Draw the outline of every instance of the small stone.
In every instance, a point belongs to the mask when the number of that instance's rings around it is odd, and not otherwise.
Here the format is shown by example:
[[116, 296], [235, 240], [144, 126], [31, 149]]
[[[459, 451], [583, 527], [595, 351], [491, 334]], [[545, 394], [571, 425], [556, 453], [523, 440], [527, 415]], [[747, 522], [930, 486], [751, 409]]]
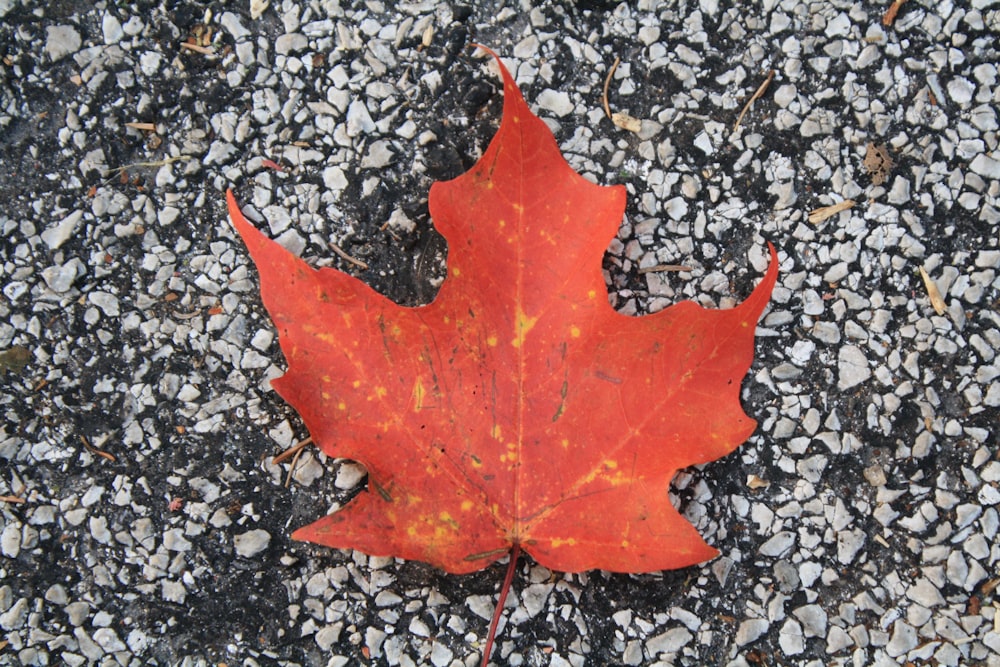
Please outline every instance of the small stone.
[[687, 645], [694, 637], [686, 628], [680, 627], [676, 627], [653, 637], [646, 641], [646, 648], [650, 656], [656, 656], [662, 654], [672, 654], [677, 653]]
[[126, 650], [126, 646], [119, 638], [114, 630], [110, 628], [105, 627], [94, 630], [93, 639], [106, 653], [113, 653]]
[[82, 42], [80, 34], [74, 27], [67, 25], [58, 25], [46, 27], [46, 38], [45, 51], [53, 61], [57, 61], [71, 54], [76, 53], [80, 49]]
[[837, 558], [839, 562], [846, 565], [852, 563], [866, 543], [866, 535], [864, 531], [859, 529], [845, 530], [837, 532]]
[[203, 161], [204, 165], [223, 164], [228, 163], [237, 152], [237, 148], [232, 144], [221, 140], [217, 140], [212, 143]]
[[537, 96], [537, 103], [540, 108], [547, 110], [560, 117], [563, 117], [573, 112], [574, 106], [568, 94], [564, 91], [557, 91], [550, 89], [545, 89]]
[[232, 12], [224, 12], [220, 18], [220, 25], [231, 34], [235, 41], [239, 42], [251, 36], [251, 32], [244, 27], [241, 23], [238, 16]]
[[86, 602], [82, 601], [78, 601], [67, 604], [65, 608], [65, 612], [70, 624], [75, 627], [81, 626], [89, 616], [90, 612], [90, 605]]
[[969, 165], [969, 169], [974, 173], [986, 178], [995, 179], [1000, 180], [1000, 160], [989, 156], [984, 153], [980, 153], [972, 159]]
[[16, 521], [11, 521], [5, 526], [3, 531], [0, 535], [0, 550], [6, 558], [17, 558], [20, 553], [22, 532], [20, 523]]
[[770, 626], [769, 620], [761, 619], [749, 619], [741, 623], [737, 631], [735, 639], [737, 646], [744, 646], [755, 641], [767, 633]]
[[120, 22], [113, 14], [107, 13], [103, 16], [102, 25], [102, 31], [104, 43], [108, 45], [114, 44], [120, 41], [124, 36], [124, 32]]
[[74, 634], [77, 641], [79, 651], [91, 661], [98, 661], [103, 657], [104, 653], [103, 649], [90, 637], [82, 627], [76, 627]]
[[348, 180], [345, 175], [342, 167], [338, 166], [329, 166], [324, 169], [322, 174], [324, 185], [326, 189], [335, 193], [339, 193], [346, 189], [349, 184]]
[[964, 107], [971, 102], [975, 91], [975, 86], [967, 79], [963, 77], [957, 77], [947, 83], [947, 89], [949, 97], [957, 104]]
[[785, 655], [790, 656], [797, 655], [803, 652], [805, 648], [805, 643], [801, 625], [793, 619], [789, 618], [785, 622], [780, 630], [778, 639], [779, 645]]
[[189, 551], [193, 545], [185, 538], [181, 529], [176, 528], [165, 531], [163, 535], [163, 547], [170, 551], [183, 552]]
[[794, 610], [793, 614], [802, 623], [803, 629], [803, 635], [806, 637], [825, 637], [828, 618], [826, 613], [820, 605], [816, 604], [811, 604], [800, 607]]
[[89, 520], [89, 526], [92, 537], [99, 542], [103, 544], [111, 544], [112, 539], [112, 535], [108, 527], [107, 520], [105, 517], [91, 517]]
[[88, 299], [92, 304], [96, 306], [108, 317], [117, 317], [120, 315], [119, 302], [117, 297], [107, 292], [99, 291], [95, 291], [88, 294]]
[[906, 590], [906, 596], [915, 602], [927, 608], [944, 605], [945, 601], [941, 593], [938, 589], [930, 580], [922, 577]]
[[367, 473], [366, 469], [362, 465], [351, 462], [341, 464], [338, 470], [334, 483], [335, 487], [342, 490], [349, 490], [355, 488], [364, 478]]
[[314, 639], [321, 650], [328, 652], [332, 645], [339, 640], [342, 630], [342, 624], [336, 623], [337, 624], [328, 625], [321, 628], [315, 633]]
[[19, 598], [7, 611], [0, 615], [0, 628], [10, 631], [19, 629], [23, 626], [27, 616], [29, 605], [27, 598]]
[[44, 596], [47, 601], [53, 603], [53, 604], [64, 605], [68, 602], [68, 596], [65, 587], [61, 584], [54, 584], [48, 588]]
[[161, 595], [164, 601], [183, 604], [186, 598], [186, 590], [184, 586], [181, 582], [166, 580], [161, 581]]
[[789, 84], [785, 84], [778, 87], [775, 91], [773, 96], [773, 100], [776, 105], [781, 108], [787, 108], [789, 104], [796, 99], [797, 91], [795, 85]]
[[303, 51], [307, 49], [309, 45], [308, 37], [300, 33], [291, 33], [279, 36], [274, 43], [274, 49], [276, 54], [281, 55], [287, 55]]
[[904, 655], [917, 646], [918, 640], [916, 629], [902, 621], [898, 620], [894, 623], [891, 637], [886, 647], [886, 651], [890, 657], [898, 657]]
[[75, 257], [65, 264], [50, 266], [42, 271], [42, 277], [48, 287], [54, 292], [59, 293], [63, 293], [69, 290], [76, 279], [78, 275], [78, 269], [82, 266], [80, 260]]
[[83, 215], [82, 211], [78, 210], [69, 214], [59, 222], [42, 232], [41, 237], [50, 250], [55, 250], [62, 246], [73, 234]]
[[765, 556], [776, 557], [780, 557], [787, 553], [794, 543], [796, 538], [795, 532], [787, 531], [780, 531], [764, 543], [760, 549], [760, 554]]
[[663, 207], [664, 212], [673, 220], [682, 220], [687, 214], [689, 210], [689, 207], [686, 201], [681, 197], [674, 197], [667, 201]]
[[706, 131], [702, 130], [695, 138], [693, 142], [694, 146], [699, 149], [707, 155], [711, 155], [715, 149], [709, 136]]
[[268, 547], [271, 537], [269, 533], [262, 529], [256, 529], [234, 536], [234, 546], [237, 554], [245, 558], [249, 558], [258, 554], [263, 551]]
[[375, 124], [372, 119], [365, 104], [359, 100], [354, 100], [349, 105], [346, 116], [346, 132], [349, 137], [355, 137], [361, 134], [367, 134], [373, 132], [376, 128]]
[[868, 380], [872, 374], [866, 357], [862, 350], [856, 346], [848, 345], [841, 348], [838, 357], [838, 370], [839, 374], [838, 387], [841, 391], [854, 387]]
[[372, 168], [379, 169], [383, 168], [390, 164], [395, 156], [393, 152], [390, 148], [390, 143], [386, 140], [380, 140], [372, 143], [363, 157], [361, 161], [361, 168], [366, 169]]

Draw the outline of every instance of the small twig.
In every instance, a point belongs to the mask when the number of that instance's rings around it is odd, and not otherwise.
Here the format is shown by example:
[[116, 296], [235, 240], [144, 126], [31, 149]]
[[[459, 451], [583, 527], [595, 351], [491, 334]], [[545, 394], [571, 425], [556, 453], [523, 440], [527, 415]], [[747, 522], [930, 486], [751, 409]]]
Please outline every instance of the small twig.
[[196, 44], [186, 42], [182, 42], [180, 45], [181, 49], [186, 49], [200, 53], [204, 55], [214, 55], [213, 49]]
[[610, 119], [612, 119], [612, 112], [611, 112], [608, 100], [608, 93], [611, 80], [620, 62], [620, 58], [616, 56], [615, 60], [608, 73], [603, 88], [603, 105], [606, 115]]
[[156, 126], [154, 123], [146, 122], [126, 122], [125, 125], [127, 127], [139, 130], [152, 132], [156, 132]]
[[336, 244], [332, 242], [329, 242], [329, 247], [339, 256], [346, 261], [366, 271], [369, 267], [366, 263], [353, 257], [348, 254]]
[[136, 162], [110, 169], [106, 174], [104, 178], [109, 178], [124, 171], [134, 168], [143, 167], [160, 167], [168, 165], [178, 161], [187, 160], [195, 160], [195, 156], [185, 155], [179, 155], [162, 159], [162, 160]]
[[904, 4], [905, 0], [894, 0], [885, 13], [882, 20], [883, 25], [887, 27], [891, 26], [894, 22], [901, 7]]
[[919, 273], [924, 283], [930, 301], [933, 308], [937, 315], [943, 315], [947, 309], [946, 303], [936, 283], [922, 266], [919, 266]]
[[761, 97], [774, 77], [775, 69], [770, 69], [764, 81], [746, 103], [738, 117], [732, 131], [735, 132], [738, 130], [745, 115], [754, 102]]
[[4, 495], [0, 497], [0, 502], [13, 503], [18, 504], [22, 504], [27, 503], [25, 499], [19, 496], [15, 495]]
[[693, 268], [685, 265], [669, 264], [659, 264], [653, 266], [641, 268], [637, 271], [639, 275], [658, 272], [692, 272]]
[[307, 438], [287, 449], [272, 459], [272, 463], [276, 465], [281, 463], [290, 458], [295, 456], [303, 450], [307, 446], [312, 443], [311, 437], [307, 437]]
[[106, 459], [112, 462], [116, 462], [116, 457], [109, 453], [98, 449], [90, 443], [86, 437], [80, 434], [80, 439], [87, 451], [93, 454]]
[[852, 208], [857, 203], [849, 198], [836, 204], [815, 209], [809, 212], [808, 221], [813, 224], [817, 224], [845, 210]]
[[287, 475], [286, 474], [285, 488], [289, 488], [292, 480], [293, 474], [297, 466], [299, 460], [304, 450], [300, 448], [294, 455], [289, 468]]

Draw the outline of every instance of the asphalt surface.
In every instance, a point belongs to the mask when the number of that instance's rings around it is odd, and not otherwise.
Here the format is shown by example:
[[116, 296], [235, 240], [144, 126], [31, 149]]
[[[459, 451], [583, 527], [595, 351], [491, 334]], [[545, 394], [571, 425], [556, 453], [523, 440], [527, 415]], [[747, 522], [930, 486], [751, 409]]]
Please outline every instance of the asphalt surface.
[[[758, 330], [757, 359], [743, 387], [744, 408], [760, 427], [733, 456], [679, 474], [671, 496], [722, 556], [701, 566], [663, 573], [568, 575], [523, 561], [500, 630], [495, 665], [1000, 665], [998, 408], [1000, 404], [1000, 160], [998, 138], [1000, 9], [991, 3], [903, 3], [888, 23], [884, 7], [842, 2], [686, 3], [340, 3], [328, 0], [273, 2], [253, 18], [250, 3], [43, 3], [0, 0], [0, 143], [4, 157], [0, 219], [0, 665], [477, 665], [505, 564], [456, 578], [424, 565], [295, 543], [289, 533], [349, 500], [364, 484], [363, 469], [307, 449], [292, 469], [272, 457], [309, 435], [295, 414], [269, 387], [285, 368], [274, 330], [259, 300], [256, 271], [225, 217], [224, 191], [231, 186], [263, 229], [314, 264], [341, 267], [405, 306], [430, 302], [443, 279], [447, 248], [426, 211], [428, 188], [471, 167], [497, 128], [502, 101], [499, 81], [468, 43], [486, 43], [504, 57], [533, 108], [548, 122], [570, 163], [594, 182], [627, 186], [627, 214], [603, 261], [612, 305], [637, 316], [683, 299], [726, 308], [747, 294], [766, 266], [765, 239], [777, 245], [782, 269], [772, 303]], [[605, 117], [602, 89], [617, 57], [607, 96], [611, 109], [642, 121], [635, 133]], [[820, 220], [815, 211], [847, 200], [855, 204]], [[659, 264], [686, 264], [690, 272], [644, 271]], [[332, 252], [331, 241], [367, 269]]]

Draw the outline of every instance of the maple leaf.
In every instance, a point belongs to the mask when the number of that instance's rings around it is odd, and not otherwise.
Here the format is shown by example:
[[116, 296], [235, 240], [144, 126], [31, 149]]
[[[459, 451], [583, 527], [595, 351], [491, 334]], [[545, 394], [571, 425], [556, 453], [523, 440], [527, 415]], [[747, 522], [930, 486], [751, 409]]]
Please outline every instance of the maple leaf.
[[602, 256], [624, 215], [625, 188], [594, 185], [566, 164], [550, 131], [529, 109], [509, 72], [500, 64], [505, 94], [500, 130], [476, 165], [461, 177], [432, 185], [428, 204], [434, 224], [449, 243], [447, 277], [432, 304], [413, 308], [399, 306], [353, 277], [329, 268], [316, 270], [264, 236], [244, 218], [231, 191], [227, 195], [230, 215], [259, 269], [262, 299], [277, 327], [289, 371], [271, 384], [300, 413], [313, 439], [329, 456], [359, 461], [368, 470], [368, 488], [340, 510], [294, 532], [293, 538], [378, 555], [420, 560], [453, 573], [470, 573], [521, 549], [550, 570], [644, 572], [685, 567], [717, 555], [668, 501], [670, 482], [679, 469], [721, 458], [745, 440], [756, 426], [739, 405], [740, 384], [752, 361], [755, 325], [767, 303], [778, 273], [774, 247], [766, 277], [739, 307], [713, 311], [685, 301], [643, 318], [623, 316], [611, 308], [601, 270]]

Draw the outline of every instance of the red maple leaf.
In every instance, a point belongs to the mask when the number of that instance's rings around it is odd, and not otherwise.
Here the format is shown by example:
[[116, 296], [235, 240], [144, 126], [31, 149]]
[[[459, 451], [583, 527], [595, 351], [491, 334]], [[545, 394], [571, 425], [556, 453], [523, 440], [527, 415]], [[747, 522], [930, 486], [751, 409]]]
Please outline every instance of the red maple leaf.
[[550, 570], [644, 572], [685, 567], [717, 555], [668, 501], [669, 485], [678, 469], [718, 459], [735, 449], [756, 427], [739, 402], [740, 384], [752, 361], [755, 325], [767, 303], [778, 273], [774, 247], [767, 275], [741, 306], [727, 310], [708, 310], [686, 301], [649, 316], [630, 318], [611, 309], [601, 271], [601, 257], [624, 216], [625, 188], [593, 185], [569, 168], [545, 124], [530, 112], [509, 72], [501, 65], [505, 96], [502, 124], [483, 156], [466, 175], [431, 186], [428, 205], [435, 225], [449, 243], [447, 276], [435, 300], [426, 307], [401, 307], [350, 276], [332, 269], [315, 270], [263, 235], [244, 218], [231, 192], [227, 194], [230, 215], [259, 269], [263, 302], [274, 319], [289, 371], [271, 384], [302, 416], [313, 440], [330, 456], [356, 460], [368, 468], [368, 488], [342, 509], [294, 533], [292, 537], [334, 547], [423, 561], [455, 574], [477, 571], [506, 554], [523, 550]]

